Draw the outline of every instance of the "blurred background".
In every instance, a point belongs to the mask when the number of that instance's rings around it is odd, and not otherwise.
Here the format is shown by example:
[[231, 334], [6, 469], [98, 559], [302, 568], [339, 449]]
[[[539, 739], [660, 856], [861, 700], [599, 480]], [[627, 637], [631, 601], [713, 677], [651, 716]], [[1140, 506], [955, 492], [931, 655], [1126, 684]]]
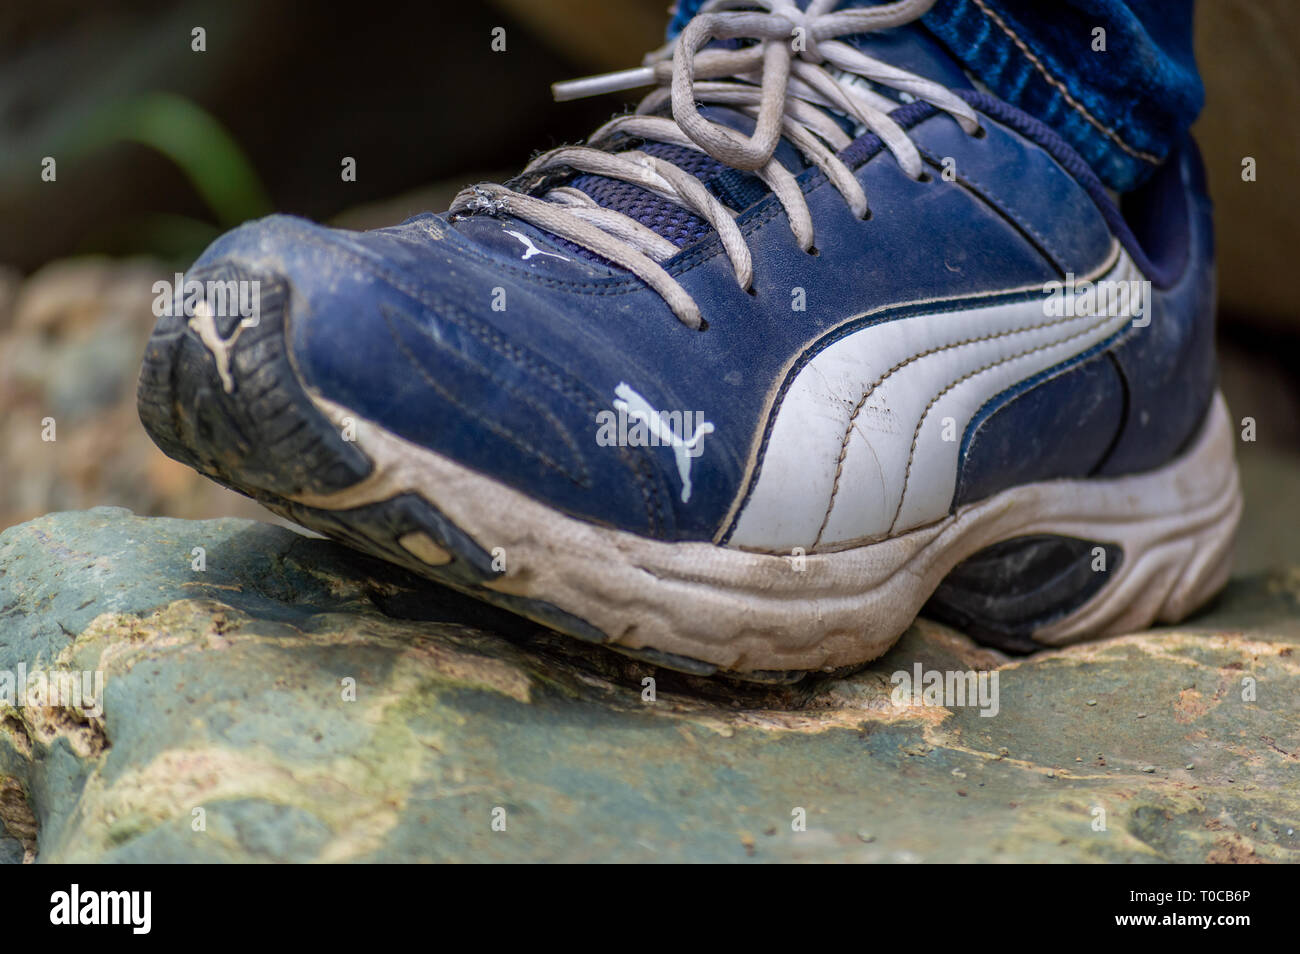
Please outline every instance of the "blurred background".
[[[276, 209], [356, 229], [388, 225], [420, 211], [442, 210], [461, 187], [476, 180], [507, 178], [539, 150], [580, 139], [624, 105], [617, 97], [554, 105], [548, 92], [551, 81], [639, 64], [642, 53], [661, 44], [668, 0], [487, 0], [329, 5], [273, 0], [50, 0], [0, 6], [0, 529], [49, 511], [107, 505], [187, 518], [235, 515], [277, 520], [258, 506], [199, 477], [156, 451], [137, 421], [134, 396], [139, 359], [153, 322], [151, 284], [183, 269], [221, 230]], [[1293, 0], [1200, 0], [1197, 45], [1209, 103], [1195, 130], [1205, 153], [1217, 209], [1224, 388], [1235, 417], [1256, 419], [1258, 441], [1240, 446], [1248, 508], [1237, 572], [1300, 560], [1300, 314], [1290, 278], [1300, 238], [1300, 4]], [[341, 181], [342, 158], [356, 159], [356, 182]], [[1241, 180], [1243, 157], [1256, 159], [1257, 181]], [[506, 51], [490, 48], [496, 27], [505, 28]], [[41, 440], [46, 418], [55, 419], [55, 442]], [[203, 51], [195, 51], [195, 28], [202, 28]]]

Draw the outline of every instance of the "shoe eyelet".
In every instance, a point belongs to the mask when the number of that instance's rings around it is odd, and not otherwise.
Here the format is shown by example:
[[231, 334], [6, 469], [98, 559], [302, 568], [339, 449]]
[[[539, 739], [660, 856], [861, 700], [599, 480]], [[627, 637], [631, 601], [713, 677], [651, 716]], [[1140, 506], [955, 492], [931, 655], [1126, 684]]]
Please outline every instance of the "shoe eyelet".
[[745, 289], [745, 293], [751, 297], [757, 298], [757, 292], [754, 286], [752, 284], [747, 288]]
[[987, 129], [982, 125], [977, 128], [975, 132], [971, 134], [972, 138], [979, 139], [987, 139]]
[[923, 171], [919, 177], [915, 180], [919, 183], [928, 183], [933, 181], [933, 176], [927, 171]]
[[872, 220], [874, 216], [872, 211], [869, 207], [860, 218], [860, 221], [866, 222]]
[[820, 257], [820, 249], [815, 245], [806, 250], [806, 254], [807, 254], [813, 257]]

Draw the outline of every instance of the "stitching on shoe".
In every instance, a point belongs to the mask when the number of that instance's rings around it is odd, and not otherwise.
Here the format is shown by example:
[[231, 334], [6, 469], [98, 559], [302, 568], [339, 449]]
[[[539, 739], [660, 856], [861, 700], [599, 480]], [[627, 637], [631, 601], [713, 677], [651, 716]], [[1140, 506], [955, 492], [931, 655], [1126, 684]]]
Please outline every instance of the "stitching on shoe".
[[1057, 341], [1049, 342], [1031, 349], [993, 361], [960, 377], [935, 394], [925, 408], [915, 428], [905, 472], [904, 481], [894, 516], [887, 532], [892, 533], [899, 517], [905, 499], [916, 448], [919, 438], [920, 431], [929, 412], [942, 396], [961, 383], [994, 368], [1047, 349], [1060, 346], [1087, 335], [1106, 325], [1111, 320], [1111, 316], [1103, 315], [1101, 319], [1078, 333]]
[[984, 299], [998, 304], [1024, 300], [1030, 289], [1011, 291], [1003, 289], [964, 296], [956, 300], [913, 301], [880, 307], [854, 317], [832, 329], [805, 349], [785, 372], [781, 381], [774, 386], [772, 394], [765, 405], [766, 420], [756, 444], [747, 452], [742, 469], [742, 493], [729, 509], [721, 530], [715, 536], [715, 542], [721, 544], [728, 539], [757, 484], [757, 478], [762, 469], [779, 408], [798, 374], [820, 353], [844, 338], [872, 325], [922, 314], [937, 315], [961, 311]]
[[[1037, 387], [1054, 381], [1093, 362], [1107, 358], [1114, 360], [1114, 351], [1122, 347], [1136, 335], [1137, 331], [1130, 323], [1123, 331], [1111, 336], [1095, 346], [1099, 350], [1085, 358], [1087, 351], [1064, 362], [1065, 367], [1055, 366], [1039, 373], [1045, 375], [1023, 394]], [[992, 395], [972, 414], [967, 426], [967, 431], [997, 402], [1007, 394], [1005, 390]], [[956, 502], [964, 488], [964, 472], [959, 470], [953, 497], [954, 503], [948, 512], [956, 512]], [[970, 433], [970, 444], [966, 443], [965, 434], [961, 446], [974, 449], [979, 429]], [[1123, 420], [1114, 437], [1116, 441], [1123, 432]], [[1013, 398], [1002, 406], [1007, 408], [1017, 398]], [[1018, 387], [1026, 382], [1021, 381], [1012, 387]], [[1105, 461], [1105, 453], [1100, 460]], [[1091, 471], [1088, 476], [1094, 475]]]
[[380, 309], [394, 343], [422, 380], [446, 401], [476, 420], [484, 427], [585, 490], [592, 486], [590, 473], [570, 433], [553, 414], [532, 398], [516, 389], [467, 356], [453, 351], [435, 339], [431, 339], [437, 348], [454, 358], [465, 363], [534, 411], [538, 417], [551, 424], [561, 441], [571, 452], [579, 470], [577, 474], [508, 428], [485, 417], [469, 405], [459, 400], [424, 369], [393, 325], [393, 318], [409, 318], [390, 306], [381, 303]]
[[631, 466], [638, 479], [637, 486], [640, 491], [646, 508], [647, 522], [654, 532], [661, 534], [669, 526], [669, 522], [665, 517], [664, 505], [658, 483], [654, 478], [656, 472], [646, 452], [630, 455]]
[[380, 264], [360, 255], [345, 245], [327, 242], [317, 236], [305, 232], [294, 235], [295, 239], [311, 244], [327, 252], [345, 255], [359, 266], [370, 271], [413, 299], [436, 311], [440, 317], [449, 321], [473, 335], [485, 345], [525, 369], [536, 374], [563, 395], [586, 407], [592, 413], [601, 408], [580, 388], [580, 383], [573, 379], [568, 380], [541, 363], [527, 351], [510, 343], [494, 330], [463, 312], [449, 301], [416, 288]]
[[[1062, 254], [1055, 244], [1005, 203], [1000, 196], [983, 182], [964, 171], [955, 176], [958, 184], [969, 183], [975, 193], [996, 211], [1034, 239], [1043, 251], [1054, 260], [1052, 264], [1061, 272], [1065, 272], [1068, 257]], [[924, 157], [937, 167], [942, 167], [942, 160], [928, 150], [919, 150]]]
[[[855, 406], [844, 432], [831, 493], [824, 516], [812, 546], [818, 547], [827, 526], [838, 493], [847, 450], [857, 419], [869, 397], [880, 384], [907, 365], [928, 356], [973, 344], [1014, 336], [1096, 317], [1092, 315], [1067, 317], [1031, 326], [977, 336], [933, 347], [905, 358], [886, 371], [866, 388]], [[914, 435], [903, 488], [904, 495], [921, 424], [929, 410], [940, 397], [963, 379], [951, 384], [933, 398], [923, 413]], [[1005, 360], [1013, 360], [1035, 352], [1031, 350], [1002, 359], [968, 374], [969, 377], [988, 369]], [[1051, 348], [1074, 339], [1074, 335], [1042, 346]], [[902, 496], [894, 520], [901, 509]]]
[[[273, 227], [284, 233], [291, 233], [295, 239], [316, 247], [328, 253], [341, 255], [384, 280], [413, 299], [436, 311], [438, 315], [470, 333], [485, 345], [523, 369], [541, 378], [558, 392], [586, 409], [594, 417], [596, 411], [603, 408], [594, 402], [577, 381], [568, 381], [542, 364], [528, 352], [506, 341], [496, 332], [466, 314], [455, 314], [460, 310], [449, 302], [415, 287], [388, 269], [338, 242], [327, 242], [321, 237], [301, 228], [291, 229], [278, 224]], [[643, 454], [630, 455], [632, 472], [647, 508], [647, 523], [652, 526], [663, 526], [661, 507], [656, 504], [652, 509], [650, 501], [658, 496], [656, 488], [645, 486], [646, 477], [635, 463]]]

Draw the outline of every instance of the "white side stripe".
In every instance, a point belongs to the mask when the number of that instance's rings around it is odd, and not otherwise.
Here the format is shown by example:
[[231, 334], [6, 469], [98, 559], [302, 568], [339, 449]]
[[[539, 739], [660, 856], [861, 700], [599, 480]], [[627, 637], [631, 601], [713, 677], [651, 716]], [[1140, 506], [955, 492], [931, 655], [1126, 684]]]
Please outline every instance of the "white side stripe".
[[[828, 346], [800, 370], [782, 399], [750, 497], [739, 514], [730, 545], [779, 552], [802, 546], [809, 551], [888, 536], [944, 517], [955, 490], [961, 438], [972, 417], [986, 401], [1015, 384], [1093, 347], [1134, 319], [1129, 312], [1052, 317], [1045, 313], [1043, 297], [1029, 300], [912, 316], [865, 327]], [[1142, 277], [1122, 250], [1102, 281], [1130, 281]]]

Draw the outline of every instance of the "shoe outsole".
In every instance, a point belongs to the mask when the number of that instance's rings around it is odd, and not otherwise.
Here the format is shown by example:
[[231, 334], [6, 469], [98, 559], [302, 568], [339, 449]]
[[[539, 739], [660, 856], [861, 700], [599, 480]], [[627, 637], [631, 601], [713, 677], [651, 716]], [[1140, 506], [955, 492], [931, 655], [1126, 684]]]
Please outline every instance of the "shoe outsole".
[[[1178, 471], [1103, 482], [1059, 482], [1059, 490], [1034, 484], [964, 508], [938, 524], [853, 550], [808, 556], [808, 585], [789, 583], [789, 558], [697, 544], [667, 544], [583, 523], [360, 420], [302, 387], [287, 342], [290, 290], [283, 281], [225, 266], [197, 279], [260, 280], [263, 291], [258, 325], [240, 328], [240, 319], [163, 318], [148, 343], [139, 385], [140, 420], [163, 452], [313, 530], [579, 639], [695, 676], [722, 675], [759, 683], [792, 684], [813, 671], [846, 672], [885, 652], [949, 575], [979, 581], [979, 554], [1024, 539], [1022, 573], [1033, 577], [1035, 559], [1051, 577], [1022, 587], [1003, 620], [984, 620], [954, 599], [955, 586], [937, 594], [955, 621], [965, 621], [1008, 649], [1023, 650], [1178, 619], [1211, 597], [1226, 580], [1240, 502], [1230, 444], [1225, 455], [1221, 398], [1192, 459], [1170, 465]], [[1075, 561], [1092, 557], [1094, 536], [1112, 557], [1105, 583], [1081, 580], [1077, 566], [1060, 567], [1061, 544], [1043, 544], [1042, 537], [1074, 538], [1065, 548]], [[1180, 507], [1161, 501], [1135, 516], [1109, 501], [1164, 494], [1195, 471], [1198, 490]], [[498, 556], [526, 553], [525, 571], [506, 572]], [[1072, 510], [1069, 502], [1082, 494], [1100, 502]], [[361, 425], [361, 438], [344, 439], [347, 424]], [[1199, 472], [1215, 470], [1213, 487]]]

